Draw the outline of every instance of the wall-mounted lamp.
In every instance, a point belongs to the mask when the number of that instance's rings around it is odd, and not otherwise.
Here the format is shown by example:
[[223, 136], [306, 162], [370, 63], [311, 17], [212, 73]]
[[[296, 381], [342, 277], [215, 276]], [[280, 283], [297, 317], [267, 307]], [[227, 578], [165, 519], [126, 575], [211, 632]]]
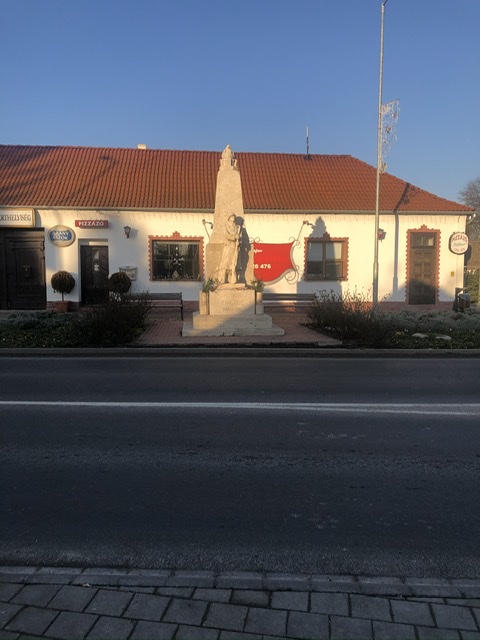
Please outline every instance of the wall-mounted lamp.
[[124, 226], [124, 232], [127, 239], [130, 237], [131, 229], [131, 227], [127, 225], [128, 226]]
[[213, 228], [213, 223], [209, 221], [207, 221], [204, 219], [203, 218], [202, 222], [204, 226], [209, 225], [212, 230]]
[[382, 241], [385, 239], [386, 235], [386, 231], [381, 228], [379, 228], [378, 231], [378, 238], [381, 242]]
[[315, 225], [311, 223], [307, 220], [304, 220], [303, 223], [304, 226], [309, 226], [313, 229]]

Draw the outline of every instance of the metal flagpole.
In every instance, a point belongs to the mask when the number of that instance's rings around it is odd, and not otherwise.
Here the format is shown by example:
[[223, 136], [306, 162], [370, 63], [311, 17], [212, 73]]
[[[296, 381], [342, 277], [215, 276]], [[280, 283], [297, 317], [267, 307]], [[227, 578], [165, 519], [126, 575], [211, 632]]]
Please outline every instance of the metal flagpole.
[[379, 242], [379, 214], [380, 192], [380, 177], [382, 170], [382, 99], [383, 77], [383, 61], [384, 39], [384, 26], [385, 6], [388, 0], [383, 0], [381, 7], [381, 23], [380, 46], [380, 61], [379, 82], [378, 105], [377, 151], [376, 193], [375, 218], [374, 256], [373, 275], [373, 303], [375, 306], [378, 302], [378, 288], [379, 266], [378, 260]]

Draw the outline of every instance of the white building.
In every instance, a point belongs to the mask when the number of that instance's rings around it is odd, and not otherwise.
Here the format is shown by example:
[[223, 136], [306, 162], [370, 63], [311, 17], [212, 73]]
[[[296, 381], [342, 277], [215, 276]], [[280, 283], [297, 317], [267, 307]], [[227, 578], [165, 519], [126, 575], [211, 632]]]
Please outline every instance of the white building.
[[[182, 292], [185, 301], [197, 301], [201, 282], [205, 275], [205, 249], [211, 235], [221, 152], [104, 148], [15, 146], [0, 146], [0, 309], [42, 309], [58, 298], [50, 286], [50, 276], [60, 268], [71, 272], [77, 283], [69, 299], [80, 304], [91, 303], [102, 297], [107, 275], [125, 268], [134, 280], [132, 291]], [[254, 277], [267, 282], [267, 292], [303, 292], [357, 290], [371, 296], [373, 272], [376, 168], [348, 155], [311, 155], [267, 153], [237, 153], [235, 159], [241, 178], [246, 233], [250, 241], [249, 259], [254, 266]], [[454, 233], [463, 233], [471, 208], [436, 196], [391, 175], [381, 176], [378, 299], [401, 305], [451, 306], [456, 287], [463, 287], [464, 256], [450, 243]]]

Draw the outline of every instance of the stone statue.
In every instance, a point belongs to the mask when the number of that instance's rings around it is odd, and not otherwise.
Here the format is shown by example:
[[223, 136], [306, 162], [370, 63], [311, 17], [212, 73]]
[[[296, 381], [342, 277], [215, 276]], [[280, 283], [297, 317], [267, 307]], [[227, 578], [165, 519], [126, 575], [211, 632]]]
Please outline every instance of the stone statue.
[[235, 215], [231, 214], [228, 218], [224, 231], [224, 240], [222, 254], [219, 269], [221, 285], [226, 282], [230, 284], [237, 284], [237, 267], [241, 236], [241, 225], [237, 224]]

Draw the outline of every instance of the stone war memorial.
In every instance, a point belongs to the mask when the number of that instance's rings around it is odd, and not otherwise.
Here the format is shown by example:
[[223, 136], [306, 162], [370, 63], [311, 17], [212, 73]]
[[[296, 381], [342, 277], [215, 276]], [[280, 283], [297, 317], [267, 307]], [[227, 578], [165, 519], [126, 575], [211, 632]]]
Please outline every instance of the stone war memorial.
[[208, 291], [201, 291], [199, 295], [199, 311], [194, 313], [191, 323], [183, 323], [182, 336], [227, 336], [284, 335], [284, 330], [273, 324], [271, 316], [265, 314], [260, 293], [253, 287], [253, 253], [248, 233], [244, 212], [240, 173], [237, 165], [237, 161], [231, 148], [228, 144], [222, 153], [217, 179], [213, 229], [205, 251], [205, 282], [211, 284]]

